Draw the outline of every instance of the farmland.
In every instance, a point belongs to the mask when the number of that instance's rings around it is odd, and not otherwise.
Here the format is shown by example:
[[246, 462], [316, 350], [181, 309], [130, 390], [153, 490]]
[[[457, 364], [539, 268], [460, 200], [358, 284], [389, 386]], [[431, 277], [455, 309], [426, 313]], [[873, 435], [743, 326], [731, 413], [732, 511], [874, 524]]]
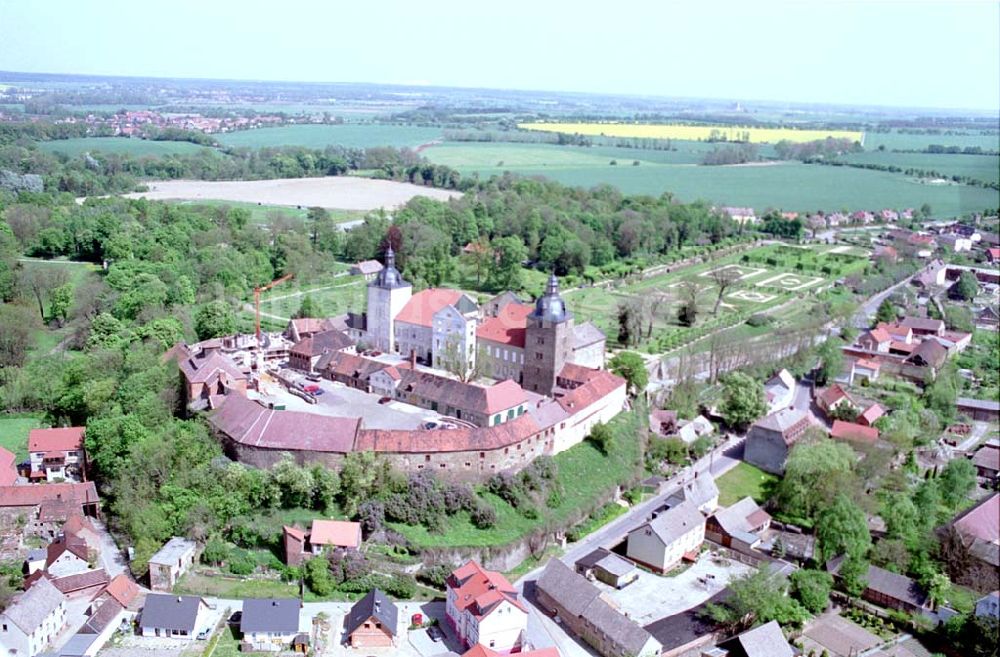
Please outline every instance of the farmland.
[[1000, 134], [995, 130], [984, 135], [981, 131], [953, 131], [955, 134], [917, 134], [894, 131], [888, 132], [869, 132], [865, 134], [864, 146], [866, 150], [874, 150], [881, 146], [888, 150], [922, 150], [933, 144], [948, 146], [969, 147], [979, 147], [985, 150], [995, 151], [1000, 150]]
[[709, 145], [697, 142], [674, 142], [675, 151], [658, 151], [630, 148], [558, 146], [554, 145], [495, 143], [447, 143], [426, 149], [422, 154], [433, 162], [454, 167], [464, 175], [478, 174], [487, 177], [508, 171], [528, 176], [542, 176], [570, 186], [590, 187], [601, 184], [612, 184], [626, 194], [660, 194], [670, 192], [683, 201], [702, 199], [719, 204], [748, 206], [760, 209], [771, 207], [800, 211], [918, 207], [924, 203], [930, 204], [936, 216], [951, 216], [997, 206], [997, 194], [990, 190], [969, 186], [927, 184], [901, 174], [844, 167], [830, 167], [789, 162], [734, 166], [696, 166], [701, 159], [698, 149]]
[[847, 162], [861, 164], [873, 164], [885, 166], [895, 166], [904, 169], [912, 168], [939, 172], [948, 176], [957, 175], [994, 183], [1000, 182], [1000, 156], [959, 154], [900, 153], [885, 151], [870, 151], [846, 155], [842, 159]]
[[87, 137], [70, 139], [39, 142], [39, 148], [45, 152], [62, 153], [71, 156], [77, 156], [89, 152], [99, 152], [138, 156], [156, 156], [178, 154], [194, 154], [205, 147], [190, 142], [170, 141], [157, 141], [116, 137]]
[[458, 193], [393, 181], [344, 176], [340, 177], [302, 178], [249, 181], [214, 181], [180, 180], [149, 183], [149, 191], [126, 194], [131, 198], [146, 198], [154, 200], [213, 200], [279, 206], [308, 207], [315, 206], [338, 209], [364, 211], [402, 205], [415, 196], [423, 196], [443, 200], [460, 195]]
[[215, 135], [222, 146], [257, 148], [281, 146], [300, 146], [317, 149], [332, 145], [337, 145], [352, 148], [363, 148], [383, 146], [414, 147], [439, 139], [442, 133], [439, 129], [413, 126], [368, 124], [345, 124], [341, 125], [289, 125], [240, 131]]
[[522, 123], [517, 126], [522, 129], [569, 134], [631, 138], [667, 139], [703, 141], [724, 139], [728, 141], [739, 141], [743, 135], [748, 134], [750, 143], [776, 143], [783, 140], [798, 142], [814, 141], [828, 137], [848, 139], [852, 141], [861, 141], [864, 133], [857, 131], [782, 128], [771, 128], [711, 125], [660, 124], [615, 123]]

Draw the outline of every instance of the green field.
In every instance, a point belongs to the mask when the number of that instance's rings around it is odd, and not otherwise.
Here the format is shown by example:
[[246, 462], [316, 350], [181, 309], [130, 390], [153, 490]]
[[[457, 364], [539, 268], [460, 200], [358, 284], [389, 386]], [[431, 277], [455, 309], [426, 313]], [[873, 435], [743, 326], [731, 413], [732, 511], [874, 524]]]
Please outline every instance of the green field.
[[987, 182], [1000, 183], [1000, 156], [947, 154], [902, 153], [870, 151], [848, 155], [841, 158], [848, 162], [866, 164], [873, 164], [938, 171], [943, 174], [966, 176]]
[[216, 135], [218, 141], [225, 146], [257, 148], [279, 146], [301, 146], [318, 149], [333, 145], [355, 148], [362, 148], [382, 146], [413, 147], [439, 139], [441, 135], [440, 129], [409, 126], [369, 124], [318, 125], [292, 125], [241, 131]]
[[[250, 222], [265, 226], [270, 222], [272, 213], [278, 213], [304, 221], [308, 214], [308, 209], [288, 206], [264, 205], [256, 203], [200, 199], [198, 200], [188, 200], [166, 201], [177, 205], [197, 207], [219, 207], [242, 208], [249, 210], [251, 214]], [[327, 209], [334, 223], [342, 223], [362, 219], [366, 216], [367, 212], [363, 211]]]
[[616, 185], [623, 193], [657, 195], [670, 191], [683, 201], [704, 200], [721, 204], [804, 211], [823, 209], [851, 210], [914, 207], [929, 203], [937, 216], [953, 216], [1000, 205], [1000, 194], [986, 189], [961, 185], [940, 185], [926, 184], [900, 174], [851, 168], [785, 163], [756, 166], [697, 166], [700, 156], [686, 145], [669, 152], [624, 148], [600, 147], [586, 148], [567, 146], [499, 143], [469, 144], [448, 143], [426, 149], [423, 154], [433, 162], [453, 166], [466, 175], [475, 173], [487, 177], [509, 171], [529, 176], [543, 176], [567, 185], [587, 187], [603, 184]]
[[775, 485], [779, 481], [779, 477], [765, 472], [745, 462], [740, 462], [737, 466], [716, 480], [716, 484], [720, 492], [719, 503], [721, 507], [727, 507], [749, 495], [759, 504], [763, 504], [772, 493]]
[[291, 317], [300, 307], [304, 297], [308, 294], [319, 309], [319, 316], [333, 316], [348, 312], [362, 312], [366, 304], [366, 287], [361, 277], [342, 277], [327, 285], [300, 288], [281, 286], [274, 289], [272, 293], [262, 298], [260, 312], [286, 318]]
[[140, 139], [119, 137], [88, 137], [38, 142], [39, 148], [44, 151], [65, 153], [70, 156], [75, 156], [88, 152], [97, 152], [132, 155], [137, 156], [156, 156], [174, 154], [194, 154], [205, 147], [188, 142], [168, 141], [153, 141]]
[[886, 133], [869, 132], [865, 134], [864, 146], [866, 150], [871, 151], [883, 146], [888, 150], [921, 150], [933, 144], [948, 146], [971, 147], [977, 146], [985, 150], [995, 151], [1000, 150], [1000, 136], [995, 131], [991, 134], [981, 134], [977, 131], [956, 131], [960, 134], [911, 134], [894, 131]]
[[42, 426], [39, 418], [27, 416], [14, 416], [0, 415], [0, 447], [4, 447], [15, 454], [18, 464], [28, 458], [27, 446], [28, 434], [30, 430]]

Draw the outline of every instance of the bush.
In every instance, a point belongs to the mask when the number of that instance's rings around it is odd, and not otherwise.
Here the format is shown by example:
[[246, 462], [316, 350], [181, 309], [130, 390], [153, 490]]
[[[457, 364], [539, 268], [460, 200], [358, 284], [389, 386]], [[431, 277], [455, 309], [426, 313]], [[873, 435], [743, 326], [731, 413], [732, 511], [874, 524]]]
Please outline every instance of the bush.
[[495, 526], [498, 519], [496, 510], [491, 506], [487, 504], [480, 504], [471, 514], [471, 521], [478, 529], [488, 529]]
[[304, 570], [304, 579], [305, 583], [313, 593], [319, 596], [325, 596], [329, 595], [333, 592], [335, 583], [330, 573], [330, 562], [326, 559], [322, 557], [314, 557], [305, 563]]
[[413, 598], [416, 593], [417, 587], [416, 582], [412, 576], [401, 574], [397, 574], [385, 579], [383, 587], [386, 593], [398, 599], [406, 600]]
[[241, 550], [237, 550], [232, 553], [227, 564], [228, 571], [235, 575], [239, 575], [244, 576], [252, 574], [256, 568], [256, 562], [251, 553]]
[[422, 568], [417, 574], [418, 579], [436, 588], [441, 589], [445, 587], [446, 581], [452, 570], [452, 568], [446, 564], [433, 564]]
[[772, 316], [761, 313], [755, 313], [746, 320], [746, 324], [752, 327], [761, 327], [770, 325], [774, 321]]

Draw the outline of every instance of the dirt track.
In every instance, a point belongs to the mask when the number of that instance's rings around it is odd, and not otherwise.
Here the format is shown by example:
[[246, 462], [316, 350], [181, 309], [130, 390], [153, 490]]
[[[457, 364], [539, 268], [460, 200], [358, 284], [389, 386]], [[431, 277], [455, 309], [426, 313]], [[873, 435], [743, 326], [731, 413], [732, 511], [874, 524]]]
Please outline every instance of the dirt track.
[[200, 181], [188, 180], [148, 182], [149, 191], [126, 194], [129, 198], [146, 198], [154, 200], [182, 199], [187, 200], [215, 200], [304, 207], [316, 206], [333, 209], [358, 210], [391, 209], [402, 205], [417, 195], [442, 200], [462, 196], [459, 192], [436, 189], [399, 182], [345, 176], [339, 177], [305, 178], [252, 181]]

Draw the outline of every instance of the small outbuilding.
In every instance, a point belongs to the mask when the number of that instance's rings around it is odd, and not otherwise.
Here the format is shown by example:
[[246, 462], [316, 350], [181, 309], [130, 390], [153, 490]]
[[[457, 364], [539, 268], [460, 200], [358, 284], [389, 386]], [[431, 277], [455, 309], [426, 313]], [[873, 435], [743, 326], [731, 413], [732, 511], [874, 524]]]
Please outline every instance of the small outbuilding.
[[631, 561], [604, 548], [598, 548], [575, 562], [576, 571], [589, 579], [594, 579], [619, 589], [623, 588], [637, 579], [639, 574], [636, 565]]

